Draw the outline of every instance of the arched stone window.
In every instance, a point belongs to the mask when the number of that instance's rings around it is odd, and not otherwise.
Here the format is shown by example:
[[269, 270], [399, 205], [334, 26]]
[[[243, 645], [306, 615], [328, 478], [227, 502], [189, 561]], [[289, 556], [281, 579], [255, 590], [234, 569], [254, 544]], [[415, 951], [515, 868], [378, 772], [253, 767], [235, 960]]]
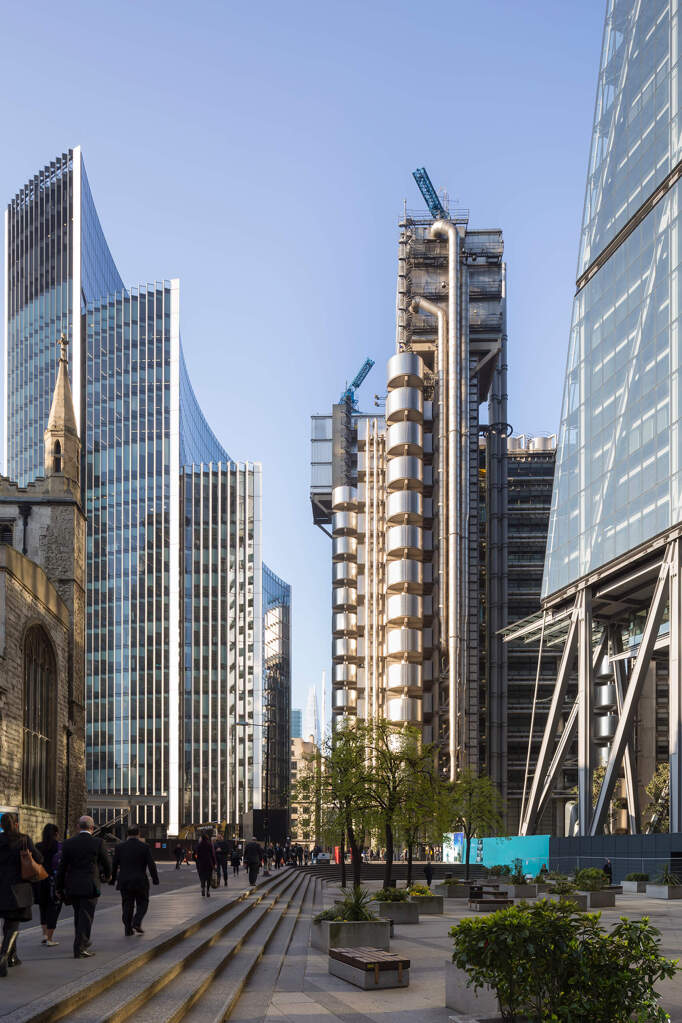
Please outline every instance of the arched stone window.
[[24, 707], [22, 797], [24, 804], [49, 809], [53, 809], [54, 795], [54, 712], [56, 693], [56, 670], [54, 654], [45, 630], [39, 626], [33, 626], [27, 631], [24, 648]]
[[60, 441], [56, 440], [54, 444], [53, 455], [53, 469], [55, 473], [60, 473], [62, 470], [62, 454]]

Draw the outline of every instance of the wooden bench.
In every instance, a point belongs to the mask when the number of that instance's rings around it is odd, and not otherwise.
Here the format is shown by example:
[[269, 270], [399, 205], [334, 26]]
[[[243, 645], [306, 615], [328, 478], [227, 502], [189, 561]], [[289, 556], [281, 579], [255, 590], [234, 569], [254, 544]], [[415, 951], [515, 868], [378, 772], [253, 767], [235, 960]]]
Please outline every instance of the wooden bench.
[[329, 963], [328, 972], [364, 989], [403, 987], [409, 986], [410, 960], [396, 954], [369, 947], [359, 947], [357, 948], [333, 948], [329, 950]]

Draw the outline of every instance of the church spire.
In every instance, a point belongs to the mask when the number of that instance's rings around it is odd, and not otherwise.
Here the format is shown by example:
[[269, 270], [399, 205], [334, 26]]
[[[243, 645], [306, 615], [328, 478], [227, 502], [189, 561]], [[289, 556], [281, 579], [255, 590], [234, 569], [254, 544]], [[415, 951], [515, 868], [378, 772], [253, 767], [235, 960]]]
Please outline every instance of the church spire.
[[80, 445], [68, 372], [67, 346], [68, 342], [63, 333], [58, 340], [61, 350], [57, 376], [47, 428], [44, 433], [45, 475], [61, 474], [77, 483], [80, 481]]

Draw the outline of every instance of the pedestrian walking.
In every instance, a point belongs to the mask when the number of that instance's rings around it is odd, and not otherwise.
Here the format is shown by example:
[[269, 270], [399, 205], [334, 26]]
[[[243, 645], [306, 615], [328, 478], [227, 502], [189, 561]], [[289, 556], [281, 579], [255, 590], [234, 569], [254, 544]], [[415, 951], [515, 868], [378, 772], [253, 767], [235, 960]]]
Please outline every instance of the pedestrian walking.
[[214, 849], [216, 857], [218, 878], [218, 887], [220, 884], [221, 874], [226, 888], [228, 883], [227, 875], [229, 852], [229, 843], [223, 838], [219, 838], [215, 843]]
[[111, 874], [111, 862], [102, 839], [94, 836], [95, 823], [92, 817], [84, 814], [79, 820], [79, 834], [64, 842], [56, 879], [56, 892], [61, 900], [73, 906], [74, 916], [74, 942], [73, 951], [75, 959], [88, 958], [96, 953], [89, 951], [91, 941], [91, 930], [98, 899], [101, 893], [101, 883], [108, 880]]
[[47, 878], [34, 884], [34, 900], [39, 907], [41, 924], [43, 935], [41, 943], [49, 947], [56, 947], [60, 942], [53, 940], [54, 933], [62, 906], [62, 902], [57, 897], [55, 885], [57, 872], [61, 856], [62, 844], [59, 840], [59, 830], [56, 825], [49, 823], [44, 826], [42, 833], [42, 840], [35, 845], [42, 857], [42, 861], [47, 873]]
[[177, 844], [174, 850], [174, 853], [176, 864], [175, 870], [180, 870], [181, 864], [185, 858], [185, 851], [183, 847], [179, 844]]
[[433, 876], [433, 868], [430, 862], [428, 860], [424, 867], [424, 873], [427, 883], [427, 884], [430, 889]]
[[128, 829], [126, 841], [118, 844], [114, 854], [112, 875], [109, 883], [116, 886], [120, 892], [122, 904], [122, 918], [125, 935], [143, 934], [142, 922], [147, 911], [149, 903], [149, 876], [155, 886], [159, 884], [158, 872], [149, 847], [139, 836], [139, 827], [133, 826]]
[[254, 835], [246, 845], [244, 851], [244, 864], [248, 871], [249, 884], [253, 886], [256, 882], [261, 863], [261, 848]]
[[217, 869], [217, 863], [216, 856], [213, 844], [208, 833], [204, 831], [195, 849], [195, 859], [203, 896], [210, 897], [211, 880], [213, 871]]
[[611, 862], [609, 858], [607, 858], [602, 869], [607, 876], [609, 884], [613, 883], [612, 882], [612, 866]]
[[233, 876], [238, 876], [241, 860], [241, 854], [238, 846], [235, 846], [232, 851], [230, 859], [231, 864], [233, 871]]
[[0, 948], [0, 977], [7, 977], [8, 968], [20, 965], [20, 961], [17, 955], [16, 944], [20, 923], [30, 921], [32, 917], [33, 891], [30, 881], [25, 878], [26, 869], [21, 870], [23, 865], [22, 854], [28, 853], [38, 865], [42, 863], [41, 853], [34, 847], [30, 838], [19, 831], [17, 815], [10, 813], [3, 813], [0, 817], [0, 826], [2, 830], [0, 837], [0, 916], [3, 920], [3, 933]]

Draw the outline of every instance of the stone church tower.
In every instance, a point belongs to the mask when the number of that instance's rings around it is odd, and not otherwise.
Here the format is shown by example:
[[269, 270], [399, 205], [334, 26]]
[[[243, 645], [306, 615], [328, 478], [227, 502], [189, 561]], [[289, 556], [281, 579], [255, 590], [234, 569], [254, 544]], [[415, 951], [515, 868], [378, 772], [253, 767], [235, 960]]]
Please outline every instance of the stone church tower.
[[45, 475], [24, 488], [0, 476], [0, 807], [19, 811], [21, 827], [35, 837], [46, 822], [56, 822], [63, 834], [67, 821], [71, 830], [86, 807], [85, 776], [85, 567], [86, 523], [81, 501], [80, 476], [80, 445], [68, 373], [67, 344], [63, 336], [51, 412], [45, 432]]

